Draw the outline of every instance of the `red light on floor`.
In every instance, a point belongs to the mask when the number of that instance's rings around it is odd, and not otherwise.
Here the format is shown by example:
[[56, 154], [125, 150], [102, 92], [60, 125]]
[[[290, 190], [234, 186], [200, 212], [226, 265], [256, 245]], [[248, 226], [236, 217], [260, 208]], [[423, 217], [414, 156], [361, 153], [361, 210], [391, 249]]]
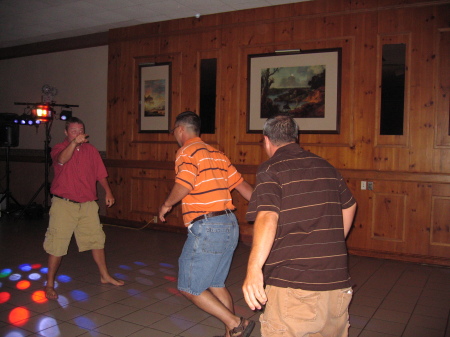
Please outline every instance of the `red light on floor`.
[[0, 304], [3, 303], [7, 302], [10, 298], [11, 297], [10, 293], [6, 292], [0, 292]]
[[46, 299], [45, 292], [42, 290], [38, 290], [40, 291], [35, 291], [32, 295], [32, 300], [37, 303], [43, 303], [47, 302], [47, 297]]
[[165, 276], [164, 278], [169, 281], [171, 282], [175, 282], [178, 280], [174, 277], [170, 276]]
[[27, 323], [28, 320], [30, 315], [29, 311], [26, 308], [22, 307], [17, 307], [10, 312], [9, 316], [9, 320], [10, 324], [12, 324], [16, 326], [21, 326]]
[[32, 269], [37, 269], [41, 268], [42, 265], [40, 264], [33, 264], [31, 265]]
[[26, 280], [21, 280], [23, 281], [19, 281], [16, 286], [18, 290], [24, 290], [29, 288], [31, 284], [30, 282]]

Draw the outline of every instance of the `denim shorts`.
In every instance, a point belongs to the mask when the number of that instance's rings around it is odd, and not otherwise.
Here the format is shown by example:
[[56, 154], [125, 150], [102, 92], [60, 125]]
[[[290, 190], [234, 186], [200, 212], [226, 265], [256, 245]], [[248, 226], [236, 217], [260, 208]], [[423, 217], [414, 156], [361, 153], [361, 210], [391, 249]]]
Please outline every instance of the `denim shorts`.
[[204, 219], [194, 222], [188, 230], [188, 237], [183, 248], [179, 261], [178, 289], [193, 295], [199, 295], [208, 288], [213, 287], [221, 288], [225, 286], [225, 281], [228, 275], [234, 251], [237, 245], [239, 236], [239, 228], [237, 220], [234, 214], [230, 213], [223, 215]]

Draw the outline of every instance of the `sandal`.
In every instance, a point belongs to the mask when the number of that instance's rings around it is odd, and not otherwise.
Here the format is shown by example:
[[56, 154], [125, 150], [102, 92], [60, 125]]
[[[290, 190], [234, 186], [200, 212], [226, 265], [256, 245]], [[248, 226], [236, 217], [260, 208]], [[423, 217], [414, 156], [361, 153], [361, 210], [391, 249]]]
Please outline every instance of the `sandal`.
[[249, 320], [247, 325], [245, 327], [244, 324], [245, 321], [243, 317], [239, 318], [241, 319], [239, 326], [236, 327], [229, 331], [231, 337], [249, 337], [255, 326], [255, 322], [251, 320]]
[[[236, 327], [229, 331], [230, 335], [230, 337], [249, 337], [255, 326], [255, 322], [251, 320], [249, 320], [247, 325], [245, 327], [244, 324], [245, 321], [243, 317], [240, 317], [240, 324]], [[217, 337], [225, 337], [226, 335], [224, 336], [214, 336]]]

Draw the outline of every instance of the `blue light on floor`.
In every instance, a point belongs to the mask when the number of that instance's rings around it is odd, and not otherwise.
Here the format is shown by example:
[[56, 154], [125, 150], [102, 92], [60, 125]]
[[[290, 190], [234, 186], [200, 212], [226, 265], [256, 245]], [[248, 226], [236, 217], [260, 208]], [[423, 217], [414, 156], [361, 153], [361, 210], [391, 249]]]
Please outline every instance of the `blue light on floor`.
[[79, 301], [85, 301], [87, 300], [89, 296], [86, 292], [79, 290], [74, 290], [70, 292], [70, 293], [73, 299]]
[[19, 266], [19, 269], [22, 271], [26, 272], [31, 270], [32, 268], [30, 264], [23, 264]]
[[0, 278], [2, 278], [6, 277], [12, 273], [12, 269], [7, 268], [0, 271]]
[[86, 317], [80, 316], [81, 317], [76, 317], [74, 320], [77, 325], [85, 329], [92, 330], [96, 328], [97, 326], [94, 321]]
[[126, 270], [132, 270], [132, 268], [126, 265], [120, 265], [119, 268]]
[[17, 281], [21, 279], [23, 277], [19, 274], [15, 273], [13, 275], [12, 273], [9, 277], [9, 280], [13, 281]]
[[71, 281], [73, 279], [69, 276], [65, 275], [58, 275], [56, 279], [62, 283], [67, 283]]
[[116, 273], [114, 274], [115, 278], [122, 280], [128, 280], [130, 279], [127, 275], [119, 273]]
[[46, 274], [48, 273], [48, 268], [46, 267], [42, 268], [40, 270], [41, 273]]
[[23, 337], [28, 335], [28, 331], [27, 333], [23, 332], [24, 333], [20, 332], [13, 331], [4, 336], [7, 337]]
[[31, 280], [39, 280], [41, 277], [42, 276], [38, 273], [33, 273], [31, 274], [27, 277]]
[[159, 265], [163, 267], [171, 268], [175, 268], [175, 266], [171, 264], [165, 263], [160, 263]]
[[69, 305], [69, 301], [66, 296], [59, 295], [57, 300], [61, 307], [67, 307]]

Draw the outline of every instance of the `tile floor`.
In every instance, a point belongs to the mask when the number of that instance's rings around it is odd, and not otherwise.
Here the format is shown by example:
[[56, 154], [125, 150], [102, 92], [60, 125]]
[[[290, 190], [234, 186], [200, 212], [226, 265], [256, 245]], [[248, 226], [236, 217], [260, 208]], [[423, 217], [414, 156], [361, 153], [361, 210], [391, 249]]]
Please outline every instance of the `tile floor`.
[[[0, 220], [0, 336], [9, 337], [34, 336], [71, 336], [194, 337], [208, 337], [223, 334], [223, 329], [220, 322], [197, 308], [176, 291], [177, 261], [186, 235], [148, 230], [129, 229], [106, 225], [105, 230], [107, 237], [106, 255], [110, 271], [116, 277], [125, 281], [127, 285], [120, 287], [100, 284], [97, 270], [89, 252], [79, 254], [73, 241], [59, 271], [59, 301], [48, 301], [41, 295], [47, 257], [42, 248], [42, 243], [46, 227], [46, 220], [28, 220], [2, 216]], [[351, 275], [355, 284], [353, 300], [350, 309], [350, 336], [370, 337], [393, 336], [416, 337], [450, 337], [449, 315], [450, 305], [450, 268], [354, 256], [350, 256]], [[243, 279], [250, 246], [240, 243], [237, 249], [227, 283], [233, 295], [237, 314], [258, 320], [259, 314], [248, 310], [240, 289]], [[259, 321], [251, 337], [260, 336]]]

